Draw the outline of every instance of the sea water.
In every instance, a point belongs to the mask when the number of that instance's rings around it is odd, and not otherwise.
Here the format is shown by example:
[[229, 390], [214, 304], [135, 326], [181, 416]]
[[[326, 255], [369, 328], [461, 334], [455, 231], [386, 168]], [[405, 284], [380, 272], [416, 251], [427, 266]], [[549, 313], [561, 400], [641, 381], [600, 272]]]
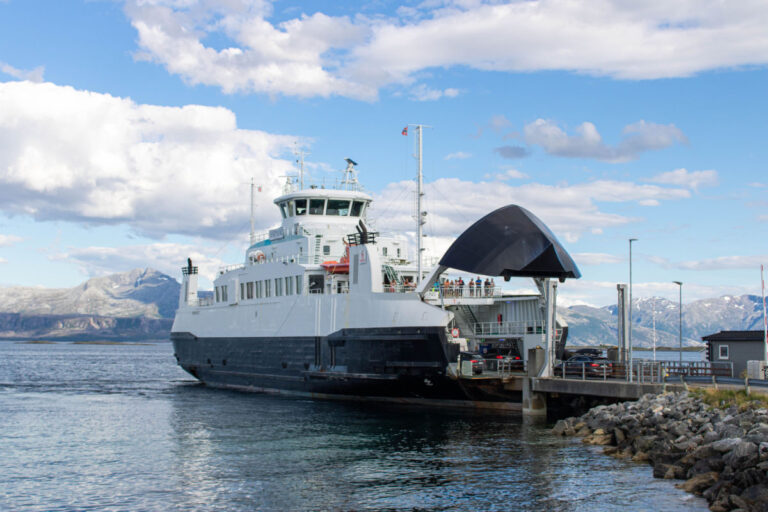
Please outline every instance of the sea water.
[[170, 343], [145, 345], [27, 344], [0, 341], [0, 510], [66, 511], [85, 510], [219, 510], [223, 511], [362, 510], [499, 510], [609, 511], [620, 510], [708, 510], [705, 501], [674, 488], [674, 481], [653, 479], [650, 466], [614, 459], [574, 439], [552, 436], [548, 427], [514, 415], [306, 400], [210, 389], [199, 384], [175, 365]]

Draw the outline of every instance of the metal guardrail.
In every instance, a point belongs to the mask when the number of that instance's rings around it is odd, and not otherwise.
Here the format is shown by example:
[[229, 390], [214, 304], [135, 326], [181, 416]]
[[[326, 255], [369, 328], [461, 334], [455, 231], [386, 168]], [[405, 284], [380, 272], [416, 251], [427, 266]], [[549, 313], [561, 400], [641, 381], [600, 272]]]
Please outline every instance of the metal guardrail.
[[553, 367], [553, 377], [558, 378], [565, 378], [583, 380], [593, 380], [632, 381], [638, 383], [661, 383], [682, 378], [686, 380], [699, 377], [708, 379], [717, 378], [732, 378], [732, 363], [727, 363], [703, 361], [677, 362], [673, 361], [649, 361], [641, 360], [633, 361], [631, 366], [625, 362], [596, 359], [592, 361], [574, 362], [561, 361]]

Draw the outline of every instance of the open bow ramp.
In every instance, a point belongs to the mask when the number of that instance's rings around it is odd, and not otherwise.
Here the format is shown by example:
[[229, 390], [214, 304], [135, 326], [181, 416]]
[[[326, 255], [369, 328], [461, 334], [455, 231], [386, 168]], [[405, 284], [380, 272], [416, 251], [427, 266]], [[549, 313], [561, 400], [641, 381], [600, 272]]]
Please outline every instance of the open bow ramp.
[[482, 218], [465, 231], [451, 246], [440, 261], [442, 266], [481, 275], [502, 276], [507, 280], [512, 277], [556, 278], [563, 282], [566, 278], [579, 278], [581, 274], [573, 260], [546, 225], [537, 217], [526, 209], [516, 205], [509, 205], [498, 209]]

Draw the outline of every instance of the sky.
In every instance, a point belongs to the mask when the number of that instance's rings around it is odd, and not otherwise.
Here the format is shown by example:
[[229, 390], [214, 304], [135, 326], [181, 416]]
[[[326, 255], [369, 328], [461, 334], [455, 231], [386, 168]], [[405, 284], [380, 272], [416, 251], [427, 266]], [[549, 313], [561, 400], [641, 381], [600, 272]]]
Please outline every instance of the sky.
[[[89, 277], [149, 266], [178, 278], [188, 255], [200, 265], [205, 286], [221, 265], [242, 262], [248, 238], [250, 180], [262, 187], [256, 198], [256, 229], [265, 230], [280, 222], [272, 199], [280, 193], [286, 176], [296, 171], [296, 151], [304, 151], [308, 177], [319, 182], [334, 183], [348, 156], [358, 162], [359, 179], [376, 201], [370, 215], [376, 229], [415, 238], [416, 140], [414, 127], [403, 137], [404, 126], [424, 123], [425, 245], [430, 258], [439, 257], [460, 232], [494, 208], [518, 203], [547, 223], [579, 266], [583, 278], [559, 285], [559, 304], [615, 304], [617, 283], [629, 281], [631, 237], [633, 295], [677, 299], [681, 280], [684, 302], [730, 294], [761, 294], [760, 264], [768, 264], [768, 29], [768, 3], [762, 0], [731, 2], [696, 0], [629, 2], [625, 0], [435, 0], [392, 2], [225, 0], [0, 0], [0, 286], [72, 287]], [[512, 281], [509, 288], [531, 288], [527, 281]]]

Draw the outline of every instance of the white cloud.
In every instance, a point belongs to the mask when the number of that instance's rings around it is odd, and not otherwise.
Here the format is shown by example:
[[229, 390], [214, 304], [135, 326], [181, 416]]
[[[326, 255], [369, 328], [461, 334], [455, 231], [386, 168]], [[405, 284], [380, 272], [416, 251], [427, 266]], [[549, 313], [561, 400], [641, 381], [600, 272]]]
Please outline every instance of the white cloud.
[[599, 265], [620, 263], [624, 261], [625, 258], [614, 255], [603, 253], [575, 253], [571, 255], [578, 266], [585, 265]]
[[14, 235], [6, 235], [0, 234], [0, 247], [9, 247], [14, 245], [22, 240], [22, 238]]
[[484, 175], [484, 179], [492, 179], [498, 181], [506, 181], [512, 179], [524, 179], [529, 177], [528, 175], [514, 168], [509, 168], [511, 169], [507, 169], [501, 173], [492, 174], [488, 174]]
[[96, 276], [124, 272], [129, 269], [150, 267], [160, 271], [180, 281], [180, 268], [186, 264], [187, 258], [191, 258], [194, 265], [199, 267], [200, 275], [210, 281], [214, 279], [218, 270], [223, 264], [222, 260], [210, 254], [215, 254], [219, 251], [212, 247], [170, 243], [155, 243], [155, 244], [118, 247], [105, 247], [95, 246], [79, 248], [71, 248], [64, 252], [53, 254], [49, 259], [57, 261], [64, 260], [78, 265], [83, 273], [89, 276]]
[[[768, 5], [760, 0], [724, 4], [716, 0], [680, 0], [672, 6], [661, 0], [637, 3], [618, 0], [548, 0], [502, 3], [496, 1], [424, 2], [418, 6], [397, 9], [397, 18], [383, 15], [330, 16], [317, 12], [277, 23], [271, 22], [272, 4], [266, 0], [242, 0], [222, 2], [211, 0], [129, 0], [125, 10], [138, 34], [139, 57], [156, 62], [191, 83], [219, 86], [226, 92], [244, 91], [307, 97], [338, 95], [367, 100], [376, 99], [379, 88], [392, 84], [411, 86], [422, 72], [432, 69], [465, 66], [475, 69], [508, 72], [559, 70], [624, 79], [649, 79], [690, 76], [705, 70], [768, 64]], [[210, 36], [227, 41], [223, 49], [205, 45]]]
[[649, 181], [657, 183], [676, 185], [680, 186], [684, 186], [696, 191], [702, 186], [716, 186], [718, 183], [718, 173], [714, 170], [692, 171], [690, 172], [683, 168], [659, 174], [649, 179]]
[[4, 73], [15, 78], [23, 80], [27, 80], [35, 82], [43, 82], [44, 67], [38, 67], [32, 70], [21, 70], [13, 67], [6, 63], [0, 61], [0, 72]]
[[443, 160], [462, 159], [466, 159], [471, 157], [472, 155], [469, 153], [461, 151], [451, 153], [445, 156]]
[[58, 219], [94, 224], [126, 223], [139, 233], [154, 237], [177, 233], [227, 238], [247, 230], [249, 213], [247, 184], [253, 175], [268, 200], [258, 201], [257, 217], [263, 228], [278, 219], [270, 200], [280, 193], [285, 173], [293, 164], [278, 157], [293, 146], [296, 138], [237, 128], [235, 114], [227, 109], [195, 105], [172, 107], [136, 104], [129, 99], [77, 90], [48, 83], [7, 82], [0, 85], [0, 209], [8, 214], [27, 214], [38, 220]]
[[[548, 185], [533, 183], [514, 186], [496, 181], [475, 183], [452, 178], [442, 178], [425, 185], [428, 214], [425, 232], [431, 236], [456, 236], [472, 223], [493, 210], [512, 202], [528, 209], [537, 216], [559, 236], [570, 242], [578, 240], [584, 233], [624, 225], [639, 219], [602, 211], [596, 204], [602, 202], [636, 202], [651, 199], [660, 200], [677, 200], [691, 197], [688, 190], [625, 182], [604, 180], [574, 185]], [[372, 210], [372, 216], [378, 220], [381, 229], [402, 231], [413, 229], [412, 202], [410, 194], [413, 184], [409, 181], [390, 184], [377, 195]]]
[[433, 89], [428, 87], [424, 84], [418, 84], [410, 90], [410, 98], [417, 101], [434, 101], [444, 97], [453, 98], [459, 95], [459, 90], [454, 88], [438, 89]]
[[662, 125], [641, 121], [628, 125], [623, 130], [624, 137], [615, 147], [605, 143], [593, 123], [585, 122], [575, 128], [575, 135], [569, 135], [552, 120], [538, 119], [524, 127], [525, 142], [541, 146], [549, 154], [562, 157], [591, 158], [611, 162], [625, 162], [636, 158], [640, 153], [650, 150], [662, 149], [679, 142], [686, 143], [687, 139], [679, 129], [672, 124]]
[[764, 255], [759, 255], [745, 256], [741, 255], [733, 256], [726, 256], [707, 259], [673, 262], [665, 258], [655, 256], [649, 258], [649, 260], [665, 268], [681, 269], [686, 270], [708, 271], [734, 269], [755, 269], [759, 268], [761, 264], [768, 265], [768, 254]]
[[0, 264], [4, 264], [7, 263], [7, 259], [0, 257]]

